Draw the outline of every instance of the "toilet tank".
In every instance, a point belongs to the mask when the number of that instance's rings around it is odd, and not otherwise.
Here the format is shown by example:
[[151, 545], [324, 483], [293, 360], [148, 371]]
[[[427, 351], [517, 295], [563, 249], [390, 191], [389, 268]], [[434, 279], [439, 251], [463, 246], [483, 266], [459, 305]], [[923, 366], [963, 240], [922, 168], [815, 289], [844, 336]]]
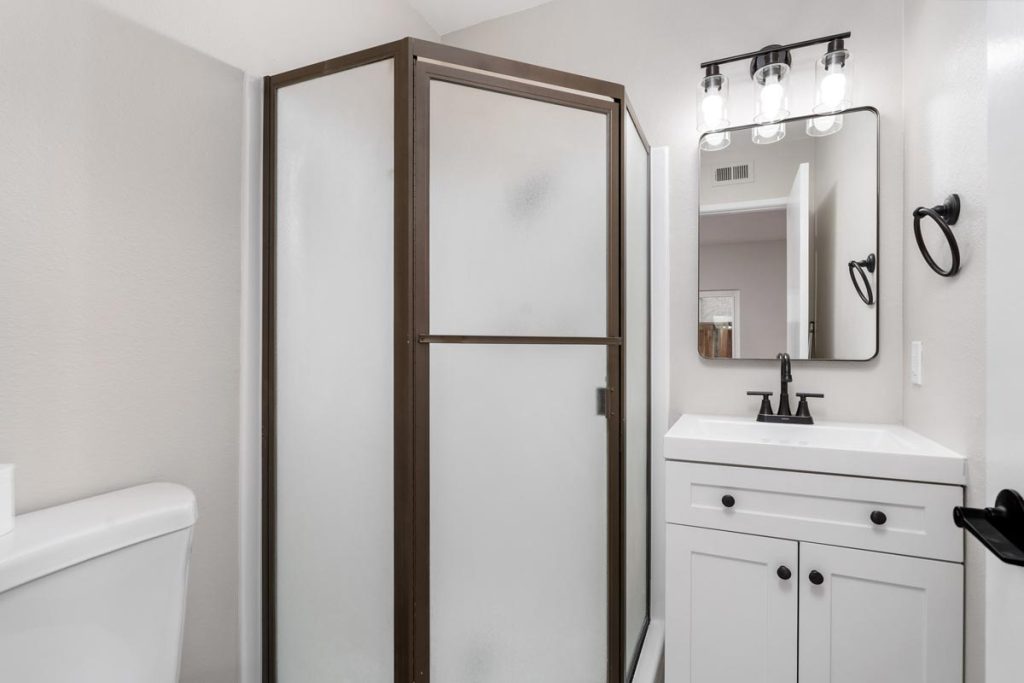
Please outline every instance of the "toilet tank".
[[0, 537], [0, 680], [21, 683], [174, 683], [178, 677], [192, 528], [197, 515], [194, 495], [186, 487], [156, 482], [17, 516], [13, 532]]

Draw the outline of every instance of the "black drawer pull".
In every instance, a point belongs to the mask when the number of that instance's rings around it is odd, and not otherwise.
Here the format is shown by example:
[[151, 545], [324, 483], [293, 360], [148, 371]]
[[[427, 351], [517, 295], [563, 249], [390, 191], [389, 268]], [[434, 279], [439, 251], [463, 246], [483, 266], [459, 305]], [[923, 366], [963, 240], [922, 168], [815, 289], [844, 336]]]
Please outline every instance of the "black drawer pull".
[[870, 519], [873, 524], [880, 526], [886, 524], [887, 520], [887, 516], [884, 512], [877, 510], [870, 512]]
[[787, 567], [783, 565], [778, 568], [776, 573], [779, 578], [784, 581], [788, 581], [792, 575], [791, 570]]
[[735, 504], [735, 499], [731, 494], [727, 494], [722, 497], [721, 501], [723, 506], [727, 508], [732, 508]]
[[822, 585], [824, 581], [824, 576], [820, 572], [816, 570], [812, 570], [809, 574], [809, 579], [812, 584], [818, 586]]

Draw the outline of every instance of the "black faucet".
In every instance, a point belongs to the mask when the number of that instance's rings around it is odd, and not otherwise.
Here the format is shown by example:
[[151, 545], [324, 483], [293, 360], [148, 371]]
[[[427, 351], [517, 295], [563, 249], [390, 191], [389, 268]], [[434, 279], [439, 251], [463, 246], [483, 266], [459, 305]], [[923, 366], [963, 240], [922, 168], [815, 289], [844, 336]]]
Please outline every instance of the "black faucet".
[[780, 395], [779, 406], [777, 412], [777, 416], [791, 416], [792, 414], [789, 402], [789, 385], [792, 381], [791, 360], [789, 353], [778, 353], [777, 358], [781, 361], [780, 374]]
[[777, 412], [773, 413], [770, 398], [773, 392], [755, 391], [748, 391], [747, 394], [761, 396], [762, 400], [757, 417], [757, 422], [807, 424], [813, 424], [814, 422], [809, 410], [807, 398], [824, 398], [824, 394], [814, 393], [796, 392], [796, 396], [800, 399], [796, 415], [792, 414], [789, 402], [789, 384], [793, 381], [790, 355], [784, 352], [777, 355], [781, 363], [780, 370], [780, 399]]

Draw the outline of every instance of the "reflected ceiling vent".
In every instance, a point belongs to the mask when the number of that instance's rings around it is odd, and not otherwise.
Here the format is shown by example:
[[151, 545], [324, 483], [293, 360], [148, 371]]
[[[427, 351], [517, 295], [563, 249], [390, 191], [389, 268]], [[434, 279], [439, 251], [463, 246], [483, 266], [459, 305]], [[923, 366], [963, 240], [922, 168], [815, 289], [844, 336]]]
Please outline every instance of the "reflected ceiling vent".
[[747, 162], [740, 164], [718, 167], [714, 169], [713, 185], [724, 185], [746, 183], [753, 182], [753, 162]]

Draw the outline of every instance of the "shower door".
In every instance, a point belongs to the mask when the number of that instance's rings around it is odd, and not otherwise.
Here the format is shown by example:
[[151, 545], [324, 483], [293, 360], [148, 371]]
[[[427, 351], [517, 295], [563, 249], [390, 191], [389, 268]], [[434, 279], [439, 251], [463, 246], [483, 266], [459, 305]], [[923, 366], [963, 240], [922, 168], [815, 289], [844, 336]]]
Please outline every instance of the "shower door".
[[421, 457], [429, 461], [429, 508], [417, 511], [428, 520], [429, 558], [420, 558], [429, 586], [430, 680], [457, 683], [516, 683], [524, 681], [592, 682], [607, 680], [619, 645], [618, 595], [621, 578], [618, 562], [620, 476], [618, 420], [620, 360], [618, 167], [612, 151], [618, 149], [619, 121], [614, 103], [422, 61], [417, 65], [414, 142], [428, 151], [429, 163], [416, 166], [415, 231], [422, 269], [414, 281], [421, 297], [417, 320], [426, 377], [419, 383], [421, 404], [430, 404]]
[[649, 237], [647, 145], [619, 85], [429, 43], [406, 39], [267, 78], [265, 112], [263, 451], [263, 678], [265, 683], [616, 683], [631, 678], [649, 620]]

